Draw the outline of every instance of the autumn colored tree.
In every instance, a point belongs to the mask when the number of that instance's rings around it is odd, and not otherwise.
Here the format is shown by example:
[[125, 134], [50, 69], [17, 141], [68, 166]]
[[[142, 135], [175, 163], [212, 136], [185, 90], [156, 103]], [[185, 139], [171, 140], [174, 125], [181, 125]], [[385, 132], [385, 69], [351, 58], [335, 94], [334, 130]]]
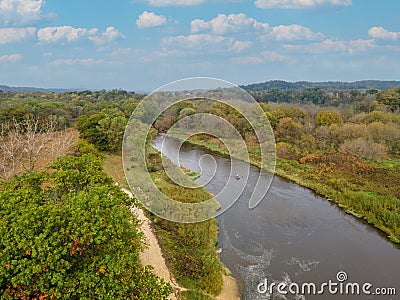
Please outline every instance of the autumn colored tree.
[[333, 124], [343, 124], [343, 120], [338, 112], [334, 110], [322, 110], [318, 112], [316, 116], [316, 122], [317, 126], [329, 126]]
[[280, 119], [279, 123], [277, 127], [276, 134], [277, 139], [281, 141], [285, 141], [289, 142], [294, 143], [300, 139], [303, 131], [302, 128], [301, 124], [300, 124], [296, 122], [291, 118], [287, 117]]
[[389, 106], [390, 110], [394, 112], [395, 111], [400, 109], [400, 88], [396, 88], [384, 92], [380, 92], [377, 94], [377, 98], [378, 102], [382, 103], [388, 106]]
[[368, 141], [362, 138], [357, 138], [357, 139], [345, 141], [339, 148], [339, 152], [346, 155], [355, 156], [360, 159], [364, 159], [375, 160], [379, 161], [386, 158], [387, 154], [386, 147], [380, 144]]

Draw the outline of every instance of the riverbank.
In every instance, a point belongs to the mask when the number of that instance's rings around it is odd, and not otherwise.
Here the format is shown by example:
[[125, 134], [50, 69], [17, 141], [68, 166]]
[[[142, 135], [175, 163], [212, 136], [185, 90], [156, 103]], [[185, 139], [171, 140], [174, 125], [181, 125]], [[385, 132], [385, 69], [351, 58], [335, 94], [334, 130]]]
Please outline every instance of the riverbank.
[[[172, 240], [178, 238], [172, 233], [176, 232], [172, 226], [172, 222], [164, 222], [157, 218], [147, 217], [143, 210], [135, 210], [138, 217], [142, 222], [142, 230], [145, 234], [148, 240], [148, 248], [141, 254], [140, 259], [143, 265], [149, 265], [153, 266], [155, 274], [163, 278], [173, 286], [175, 292], [171, 299], [205, 299], [228, 300], [240, 300], [239, 290], [235, 279], [231, 276], [223, 273], [223, 267], [216, 269], [217, 273], [213, 273], [211, 280], [220, 285], [219, 292], [217, 296], [208, 293], [207, 289], [211, 290], [207, 285], [207, 278], [200, 278], [202, 281], [188, 280], [184, 273], [175, 267], [177, 263], [181, 262], [185, 252], [190, 255], [190, 244], [185, 247], [176, 247], [174, 252], [173, 246], [182, 245], [182, 241], [179, 242]], [[128, 188], [123, 173], [122, 161], [120, 156], [112, 155], [114, 156], [106, 156], [105, 163], [105, 168], [108, 174], [114, 178], [123, 187]], [[216, 253], [215, 245], [217, 234], [216, 222], [210, 221], [205, 229], [210, 228], [213, 237], [210, 244], [205, 243], [207, 246], [206, 252], [209, 254], [204, 253], [203, 257], [191, 257], [201, 262], [205, 258], [210, 255], [218, 257]], [[186, 228], [191, 231], [196, 228], [196, 224], [187, 224], [192, 228]], [[212, 262], [218, 266], [221, 266], [219, 259]], [[198, 244], [196, 250], [201, 249], [205, 245]], [[201, 228], [197, 225], [197, 234]], [[165, 227], [167, 223], [169, 226], [167, 231]], [[209, 265], [207, 270], [212, 270]], [[182, 228], [180, 228], [181, 233], [182, 235]]]
[[[378, 184], [373, 176], [370, 178], [353, 178], [351, 174], [340, 173], [334, 170], [328, 170], [322, 171], [313, 165], [307, 164], [303, 164], [294, 160], [286, 160], [278, 158], [276, 163], [275, 174], [309, 189], [335, 203], [347, 213], [365, 221], [386, 234], [393, 243], [400, 244], [400, 199], [394, 196], [385, 194], [378, 194], [374, 189]], [[210, 151], [218, 153], [224, 156], [230, 156], [219, 142], [214, 141], [210, 142], [193, 138], [186, 141], [187, 143], [205, 148]], [[250, 153], [250, 159], [249, 163], [255, 166], [260, 167], [259, 159], [255, 153]]]
[[[157, 238], [155, 234], [153, 229], [152, 222], [146, 216], [143, 210], [139, 208], [135, 208], [132, 212], [137, 216], [141, 223], [140, 227], [140, 231], [144, 233], [146, 239], [146, 243], [147, 247], [141, 253], [139, 258], [142, 265], [145, 266], [149, 265], [153, 267], [153, 273], [171, 285], [174, 291], [174, 293], [168, 299], [175, 300], [180, 299], [180, 292], [188, 290], [179, 285], [176, 281], [173, 274], [168, 269], [167, 265]], [[124, 188], [121, 189], [132, 198], [133, 196], [132, 192]]]

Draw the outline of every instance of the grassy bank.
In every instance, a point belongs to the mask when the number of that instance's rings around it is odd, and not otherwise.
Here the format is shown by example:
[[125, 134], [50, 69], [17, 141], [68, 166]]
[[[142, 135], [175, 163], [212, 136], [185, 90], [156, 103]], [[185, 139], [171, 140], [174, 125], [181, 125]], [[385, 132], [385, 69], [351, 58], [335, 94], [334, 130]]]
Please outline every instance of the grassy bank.
[[[183, 299], [211, 299], [221, 292], [223, 268], [215, 247], [218, 237], [218, 225], [215, 219], [193, 224], [184, 224], [167, 221], [149, 213], [147, 214], [153, 221], [154, 227], [169, 268], [180, 285], [189, 290], [181, 294]], [[211, 195], [203, 188], [195, 189], [187, 189], [179, 186], [171, 182], [163, 169], [160, 155], [157, 151], [149, 149], [151, 157], [151, 175], [153, 180], [164, 193], [173, 198], [183, 202], [201, 202], [205, 200], [210, 199]], [[121, 157], [117, 155], [106, 156], [104, 167], [106, 171], [115, 181], [125, 185], [126, 181], [124, 175]], [[188, 175], [194, 178], [199, 174], [191, 173]]]
[[[276, 175], [283, 177], [311, 190], [335, 203], [347, 213], [365, 221], [384, 232], [393, 243], [400, 243], [400, 200], [398, 197], [399, 193], [400, 171], [399, 164], [394, 161], [388, 161], [379, 165], [372, 171], [367, 170], [362, 174], [354, 174], [327, 167], [321, 170], [321, 167], [310, 164], [302, 163], [296, 160], [286, 160], [278, 158], [275, 171]], [[217, 152], [223, 155], [228, 155], [228, 153], [216, 139], [210, 141], [193, 138], [187, 141], [194, 145], [200, 146], [211, 151]], [[259, 158], [256, 153], [252, 153], [252, 148], [250, 148], [250, 163], [256, 166], [260, 167]]]

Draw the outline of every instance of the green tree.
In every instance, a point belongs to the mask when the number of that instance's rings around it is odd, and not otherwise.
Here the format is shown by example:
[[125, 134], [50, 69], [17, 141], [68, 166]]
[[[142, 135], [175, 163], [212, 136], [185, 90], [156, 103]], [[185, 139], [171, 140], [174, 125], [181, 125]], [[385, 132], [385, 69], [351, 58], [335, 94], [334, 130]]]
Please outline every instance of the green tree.
[[100, 121], [106, 117], [104, 114], [94, 114], [89, 116], [85, 115], [80, 116], [77, 121], [77, 128], [79, 131], [82, 138], [95, 145], [99, 150], [103, 151], [107, 150], [107, 138], [105, 134], [99, 130], [98, 126]]
[[185, 107], [187, 108], [182, 109], [179, 114], [179, 118], [183, 118], [194, 114], [196, 113], [195, 109], [189, 107]]
[[338, 112], [334, 110], [322, 110], [318, 112], [316, 116], [316, 123], [318, 127], [323, 126], [329, 126], [333, 124], [343, 124], [343, 120]]
[[388, 105], [393, 112], [400, 109], [400, 88], [395, 88], [397, 89], [392, 89], [384, 92], [380, 92], [376, 95], [377, 97], [378, 102]]
[[125, 117], [121, 116], [114, 117], [106, 116], [105, 118], [101, 119], [98, 123], [97, 129], [106, 137], [107, 145], [106, 143], [106, 150], [111, 152], [115, 152], [121, 149], [125, 128], [127, 124], [127, 121]]
[[[95, 156], [86, 155], [82, 158], [70, 157], [60, 160], [54, 164], [56, 171], [49, 173], [33, 173], [19, 177], [3, 184], [0, 193], [0, 299], [147, 299], [151, 300], [166, 299], [172, 291], [171, 287], [153, 274], [150, 269], [140, 267], [138, 256], [143, 246], [142, 235], [138, 230], [138, 221], [131, 213], [128, 207], [134, 203], [117, 187], [113, 186], [98, 167], [99, 161]], [[59, 178], [63, 178], [63, 185], [69, 189], [59, 189]], [[83, 171], [78, 179], [76, 171]]]

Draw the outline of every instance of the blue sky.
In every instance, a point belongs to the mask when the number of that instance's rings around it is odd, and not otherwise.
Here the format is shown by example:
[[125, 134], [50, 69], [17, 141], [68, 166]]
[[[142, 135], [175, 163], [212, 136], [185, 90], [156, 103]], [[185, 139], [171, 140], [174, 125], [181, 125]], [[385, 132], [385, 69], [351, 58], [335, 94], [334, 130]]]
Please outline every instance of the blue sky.
[[396, 0], [221, 0], [120, 0], [116, 1], [94, 0], [0, 0], [0, 85], [102, 89], [120, 88], [139, 91], [150, 91], [169, 82], [187, 77], [206, 76], [219, 78], [239, 84], [258, 82], [274, 79], [293, 81], [303, 80], [318, 81], [336, 80], [351, 81], [366, 79], [400, 80], [400, 1]]

